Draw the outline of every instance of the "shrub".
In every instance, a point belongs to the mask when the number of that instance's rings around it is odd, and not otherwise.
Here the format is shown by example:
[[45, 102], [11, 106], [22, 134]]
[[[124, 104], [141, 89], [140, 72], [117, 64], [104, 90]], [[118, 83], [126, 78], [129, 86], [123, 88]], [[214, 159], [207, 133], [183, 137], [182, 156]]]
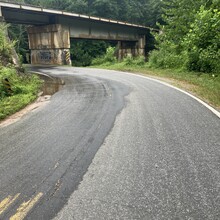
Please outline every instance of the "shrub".
[[[37, 76], [35, 76], [23, 73], [17, 72], [22, 70], [15, 69], [15, 68], [11, 61], [12, 50], [15, 43], [11, 43], [5, 36], [5, 32], [7, 27], [3, 25], [0, 25], [0, 107], [0, 119], [2, 119], [9, 115], [14, 113], [31, 102], [37, 97], [37, 93], [39, 89], [41, 83]], [[11, 86], [12, 92], [8, 92], [8, 90], [3, 83], [3, 80], [7, 78]]]
[[197, 13], [195, 21], [191, 24], [191, 28], [188, 33], [184, 40], [184, 45], [188, 53], [188, 61], [186, 65], [189, 70], [204, 72], [211, 73], [220, 73], [220, 15], [220, 11], [216, 10], [205, 10], [204, 7], [201, 7], [200, 11]]
[[4, 65], [9, 65], [7, 64], [11, 62], [11, 55], [13, 46], [14, 48], [15, 42], [10, 42], [5, 35], [6, 35], [7, 30], [7, 26], [3, 24], [0, 24], [0, 63]]
[[[41, 84], [41, 82], [37, 76], [36, 76], [25, 74], [18, 75], [15, 70], [16, 69], [4, 67], [0, 69], [0, 100], [1, 104], [0, 113], [0, 119], [2, 119], [9, 115], [14, 113], [24, 107], [36, 98]], [[11, 85], [12, 91], [12, 96], [8, 94], [3, 84], [2, 85], [2, 80], [5, 79], [6, 77], [9, 81]]]
[[149, 59], [148, 63], [149, 67], [160, 68], [170, 68], [179, 69], [183, 67], [185, 62], [187, 62], [187, 55], [183, 52], [180, 54], [178, 54], [174, 51], [169, 51], [165, 49], [161, 49], [159, 50], [155, 50], [150, 53]]
[[132, 66], [133, 64], [133, 58], [130, 56], [126, 56], [128, 57], [125, 57], [122, 61], [123, 64], [127, 66]]
[[114, 63], [116, 63], [117, 60], [115, 54], [115, 49], [116, 51], [115, 47], [108, 47], [106, 51], [106, 54], [103, 56], [93, 59], [92, 64], [93, 65], [110, 65]]
[[177, 23], [171, 23], [174, 27], [178, 26], [177, 31], [179, 27], [184, 29], [184, 34], [182, 33], [179, 37], [177, 41], [175, 31], [169, 26], [160, 34], [155, 34], [156, 39], [158, 44], [158, 50], [151, 52], [149, 58], [149, 67], [164, 68], [184, 69], [190, 71], [202, 72], [209, 73], [220, 73], [220, 11], [217, 9], [206, 9], [203, 5], [199, 10], [193, 14], [193, 19], [190, 24], [186, 24], [182, 26]]
[[145, 64], [145, 57], [143, 56], [131, 57], [133, 56], [127, 56], [127, 57], [123, 59], [122, 64], [126, 66], [134, 66], [138, 67], [146, 65]]

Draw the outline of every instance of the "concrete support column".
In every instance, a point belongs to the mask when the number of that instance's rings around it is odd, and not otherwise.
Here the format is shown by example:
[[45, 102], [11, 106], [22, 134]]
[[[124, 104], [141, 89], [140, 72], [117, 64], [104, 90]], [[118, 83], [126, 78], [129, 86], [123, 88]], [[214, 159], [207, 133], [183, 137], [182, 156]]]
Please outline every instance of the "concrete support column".
[[145, 56], [146, 54], [145, 53], [146, 41], [146, 37], [144, 34], [143, 36], [139, 36], [139, 41], [137, 43], [137, 52], [138, 54], [137, 55], [141, 56]]
[[122, 47], [122, 42], [120, 41], [118, 41], [118, 47], [117, 45], [118, 49], [117, 54], [117, 58], [120, 62], [123, 58], [123, 54]]
[[61, 25], [62, 24], [54, 24], [52, 25], [41, 26], [37, 26], [29, 27], [28, 29], [29, 47], [31, 51], [31, 63], [34, 64], [42, 64], [65, 65], [71, 65], [70, 52], [70, 37], [69, 28]]
[[5, 24], [5, 22], [4, 18], [2, 14], [2, 7], [0, 5], [0, 24]]
[[4, 20], [2, 12], [2, 7], [0, 5], [0, 22], [3, 22]]
[[139, 36], [139, 40], [137, 41], [119, 41], [118, 44], [118, 60], [122, 60], [124, 58], [128, 56], [132, 57], [139, 56], [145, 56], [146, 37], [144, 34], [143, 36]]
[[136, 42], [134, 41], [119, 41], [118, 44], [118, 60], [121, 60], [126, 57], [134, 57], [136, 52]]

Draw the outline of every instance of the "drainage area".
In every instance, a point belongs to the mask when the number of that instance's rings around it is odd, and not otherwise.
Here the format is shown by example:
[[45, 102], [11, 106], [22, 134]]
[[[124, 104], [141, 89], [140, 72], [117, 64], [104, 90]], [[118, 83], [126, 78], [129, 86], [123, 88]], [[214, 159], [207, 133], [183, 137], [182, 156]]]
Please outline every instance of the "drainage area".
[[44, 82], [41, 89], [43, 93], [42, 96], [48, 95], [52, 95], [59, 91], [62, 87], [64, 85], [64, 81], [59, 78], [50, 76], [42, 75], [38, 75]]

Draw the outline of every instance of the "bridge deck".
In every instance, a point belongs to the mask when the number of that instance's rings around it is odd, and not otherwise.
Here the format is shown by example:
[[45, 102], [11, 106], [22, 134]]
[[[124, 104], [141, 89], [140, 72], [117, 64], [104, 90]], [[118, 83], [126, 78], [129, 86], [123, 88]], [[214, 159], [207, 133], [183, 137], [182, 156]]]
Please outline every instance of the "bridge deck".
[[104, 23], [109, 23], [115, 25], [125, 26], [133, 28], [142, 29], [150, 29], [149, 27], [138, 25], [120, 21], [103, 18], [91, 16], [84, 15], [73, 13], [62, 11], [51, 9], [46, 9], [41, 7], [12, 3], [0, 2], [1, 12], [7, 22], [11, 23], [32, 24], [34, 25], [47, 24], [51, 23], [51, 20], [56, 16], [68, 17], [73, 19], [88, 20], [95, 22]]

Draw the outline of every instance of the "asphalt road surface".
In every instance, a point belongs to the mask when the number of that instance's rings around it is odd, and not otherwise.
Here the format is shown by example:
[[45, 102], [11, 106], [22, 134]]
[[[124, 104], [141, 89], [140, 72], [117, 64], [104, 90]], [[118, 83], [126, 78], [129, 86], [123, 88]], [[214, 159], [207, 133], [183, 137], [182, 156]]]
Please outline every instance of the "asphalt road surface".
[[53, 96], [48, 104], [29, 113], [17, 122], [6, 127], [0, 128], [0, 219], [19, 220], [23, 219], [40, 220], [54, 219], [59, 220], [73, 219], [77, 220], [86, 219], [96, 220], [113, 219], [186, 219], [195, 220], [210, 219], [215, 220], [220, 219], [220, 119], [203, 105], [185, 94], [152, 80], [129, 74], [113, 71], [80, 68], [58, 67], [33, 67], [33, 70], [62, 78], [65, 82], [65, 86]]

